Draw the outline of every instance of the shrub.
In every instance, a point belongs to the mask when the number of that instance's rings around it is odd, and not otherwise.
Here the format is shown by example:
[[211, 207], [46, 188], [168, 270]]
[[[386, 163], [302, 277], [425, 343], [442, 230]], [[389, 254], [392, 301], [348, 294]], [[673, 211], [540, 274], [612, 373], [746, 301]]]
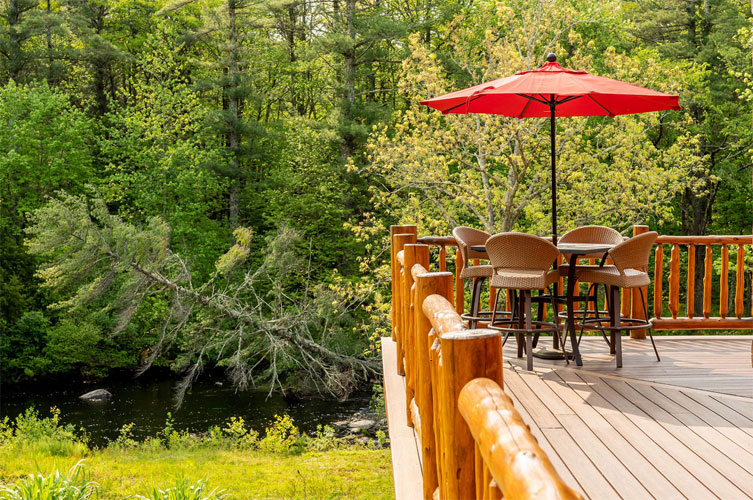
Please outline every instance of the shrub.
[[11, 486], [0, 485], [0, 500], [84, 500], [90, 498], [97, 492], [98, 484], [89, 480], [89, 474], [83, 467], [82, 462], [78, 461], [69, 471], [65, 478], [61, 476], [58, 470], [48, 476], [44, 476], [40, 473], [21, 479]]
[[77, 435], [72, 425], [61, 426], [59, 421], [60, 410], [54, 407], [51, 410], [51, 417], [41, 418], [35, 409], [29, 408], [12, 422], [6, 418], [0, 426], [0, 442], [10, 444], [23, 445], [25, 452], [48, 454], [55, 456], [86, 455], [88, 451], [86, 434]]
[[259, 446], [262, 451], [277, 453], [285, 453], [293, 451], [301, 451], [303, 443], [300, 438], [300, 432], [289, 415], [282, 415], [284, 416], [275, 415], [275, 419], [271, 426], [265, 429], [265, 435], [260, 442]]
[[115, 449], [131, 449], [136, 447], [138, 443], [133, 439], [132, 430], [134, 426], [134, 422], [132, 422], [123, 425], [120, 430], [118, 437], [112, 445]]
[[208, 484], [206, 480], [200, 480], [195, 483], [191, 483], [186, 479], [181, 479], [174, 487], [163, 490], [157, 488], [153, 488], [149, 496], [135, 496], [139, 500], [220, 500], [227, 497], [223, 490], [216, 490], [208, 491]]
[[246, 428], [244, 419], [241, 417], [231, 417], [230, 420], [222, 430], [225, 436], [231, 439], [233, 445], [241, 449], [253, 449], [259, 446], [258, 432], [250, 428]]
[[325, 425], [317, 425], [314, 435], [310, 437], [306, 440], [306, 449], [312, 451], [324, 451], [337, 448], [341, 445], [341, 441], [335, 435], [335, 431], [331, 426]]

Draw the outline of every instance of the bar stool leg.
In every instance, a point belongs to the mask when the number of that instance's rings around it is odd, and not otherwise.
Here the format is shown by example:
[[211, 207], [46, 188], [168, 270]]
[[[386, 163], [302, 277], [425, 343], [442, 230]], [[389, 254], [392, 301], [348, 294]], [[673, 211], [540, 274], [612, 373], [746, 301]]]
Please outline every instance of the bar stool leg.
[[[478, 317], [480, 305], [481, 290], [486, 279], [485, 277], [478, 277], [473, 280], [473, 284], [470, 313], [471, 317]], [[477, 320], [469, 320], [469, 327], [472, 329], [476, 328], [477, 324]]]
[[[518, 328], [522, 330], [525, 324], [525, 312], [524, 308], [525, 302], [523, 297], [517, 296], [516, 293], [515, 309], [517, 310]], [[517, 351], [517, 357], [522, 359], [524, 349], [523, 338], [524, 338], [522, 333], [516, 333]], [[520, 295], [524, 294], [521, 290]]]
[[[620, 303], [615, 304], [615, 295], [614, 291], [616, 287], [611, 286], [607, 286], [607, 292], [610, 297], [609, 306], [610, 326], [615, 326], [615, 315], [620, 315], [621, 307]], [[614, 355], [616, 346], [615, 341], [615, 330], [611, 329], [609, 338], [610, 354]], [[619, 294], [617, 294], [619, 300]]]
[[[537, 306], [537, 320], [540, 324], [544, 320], [545, 304], [543, 300], [539, 299]], [[533, 342], [532, 344], [533, 348], [536, 348], [540, 335], [539, 333], [535, 333], [533, 338]]]
[[621, 331], [619, 329], [621, 322], [621, 297], [620, 288], [615, 286], [611, 286], [612, 300], [612, 305], [613, 309], [611, 317], [611, 326], [614, 327], [611, 331], [612, 339], [613, 339], [612, 346], [613, 354], [615, 354], [617, 368], [621, 368], [622, 366]]
[[533, 370], [532, 339], [533, 335], [532, 330], [532, 318], [531, 295], [531, 290], [523, 290], [523, 299], [525, 311], [526, 345], [526, 363], [528, 372]]

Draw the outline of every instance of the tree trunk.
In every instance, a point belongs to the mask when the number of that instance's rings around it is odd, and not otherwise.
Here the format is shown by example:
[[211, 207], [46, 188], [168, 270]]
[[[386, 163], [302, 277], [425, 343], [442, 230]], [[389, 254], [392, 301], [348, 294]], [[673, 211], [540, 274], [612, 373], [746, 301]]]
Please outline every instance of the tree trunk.
[[342, 52], [343, 58], [343, 83], [344, 87], [343, 118], [344, 124], [346, 128], [343, 134], [340, 150], [343, 162], [346, 162], [353, 152], [355, 139], [350, 129], [353, 119], [353, 110], [355, 103], [355, 80], [356, 58], [355, 50], [356, 40], [354, 21], [356, 10], [356, 0], [346, 0], [345, 5], [346, 27], [349, 42], [346, 49]]
[[228, 47], [228, 68], [230, 83], [226, 93], [230, 118], [227, 128], [227, 135], [226, 140], [231, 152], [231, 170], [233, 174], [231, 180], [229, 203], [229, 218], [231, 226], [234, 230], [238, 226], [239, 210], [239, 200], [241, 177], [239, 155], [240, 140], [238, 131], [239, 113], [239, 100], [237, 92], [239, 74], [238, 67], [238, 43], [237, 20], [237, 9], [236, 0], [227, 0], [229, 22], [228, 31], [229, 40]]
[[6, 15], [6, 19], [9, 26], [8, 70], [9, 74], [9, 79], [17, 81], [24, 65], [22, 45], [23, 40], [21, 23], [24, 10], [20, 4], [20, 0], [9, 0]]

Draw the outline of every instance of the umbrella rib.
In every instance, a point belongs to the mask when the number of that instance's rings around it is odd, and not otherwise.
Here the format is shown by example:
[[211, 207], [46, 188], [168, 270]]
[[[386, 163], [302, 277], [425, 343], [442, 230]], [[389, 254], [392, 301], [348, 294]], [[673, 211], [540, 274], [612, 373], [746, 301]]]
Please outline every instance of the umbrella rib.
[[521, 119], [523, 118], [526, 111], [532, 101], [531, 99], [527, 99], [526, 103], [523, 109], [519, 115], [518, 118]]
[[605, 111], [610, 117], [614, 117], [615, 115], [604, 106], [595, 99], [592, 94], [588, 94], [588, 97], [595, 103]]
[[579, 98], [583, 97], [582, 95], [578, 95], [576, 96], [572, 96], [566, 97], [561, 100], [556, 102], [556, 104], [557, 106], [574, 100]]
[[540, 103], [545, 105], [549, 105], [549, 102], [545, 100], [539, 99], [531, 95], [524, 94], [520, 93], [516, 93], [516, 95], [525, 98], [529, 100], [529, 102], [532, 100]]
[[469, 99], [467, 99], [461, 103], [442, 111], [442, 113], [448, 113], [462, 106], [466, 106], [472, 102], [482, 97], [485, 94], [479, 94]]

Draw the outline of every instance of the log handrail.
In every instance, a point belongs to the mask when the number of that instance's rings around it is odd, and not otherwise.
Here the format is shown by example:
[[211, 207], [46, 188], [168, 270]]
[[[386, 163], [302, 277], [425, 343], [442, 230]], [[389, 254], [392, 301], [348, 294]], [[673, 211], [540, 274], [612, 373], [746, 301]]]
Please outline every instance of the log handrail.
[[475, 441], [477, 451], [504, 498], [548, 500], [583, 499], [581, 495], [566, 485], [557, 473], [547, 455], [541, 448], [515, 408], [512, 401], [497, 383], [492, 380], [484, 378], [477, 378], [469, 382], [462, 390], [459, 399], [459, 408], [470, 429]]
[[[468, 382], [480, 378], [491, 379], [501, 387], [503, 383], [502, 339], [499, 331], [486, 329], [468, 329], [452, 302], [458, 298], [453, 290], [453, 273], [440, 271], [444, 267], [439, 263], [440, 272], [430, 272], [428, 238], [416, 238], [415, 227], [402, 226], [391, 229], [391, 261], [393, 265], [393, 340], [397, 342], [398, 372], [405, 375], [406, 397], [406, 423], [414, 428], [421, 450], [424, 499], [447, 500], [461, 498], [501, 498], [503, 492], [495, 486], [500, 483], [490, 475], [490, 469], [475, 451], [477, 446], [471, 431], [458, 406], [461, 392]], [[550, 478], [549, 471], [537, 473], [533, 477]], [[432, 239], [450, 245], [447, 239]]]

